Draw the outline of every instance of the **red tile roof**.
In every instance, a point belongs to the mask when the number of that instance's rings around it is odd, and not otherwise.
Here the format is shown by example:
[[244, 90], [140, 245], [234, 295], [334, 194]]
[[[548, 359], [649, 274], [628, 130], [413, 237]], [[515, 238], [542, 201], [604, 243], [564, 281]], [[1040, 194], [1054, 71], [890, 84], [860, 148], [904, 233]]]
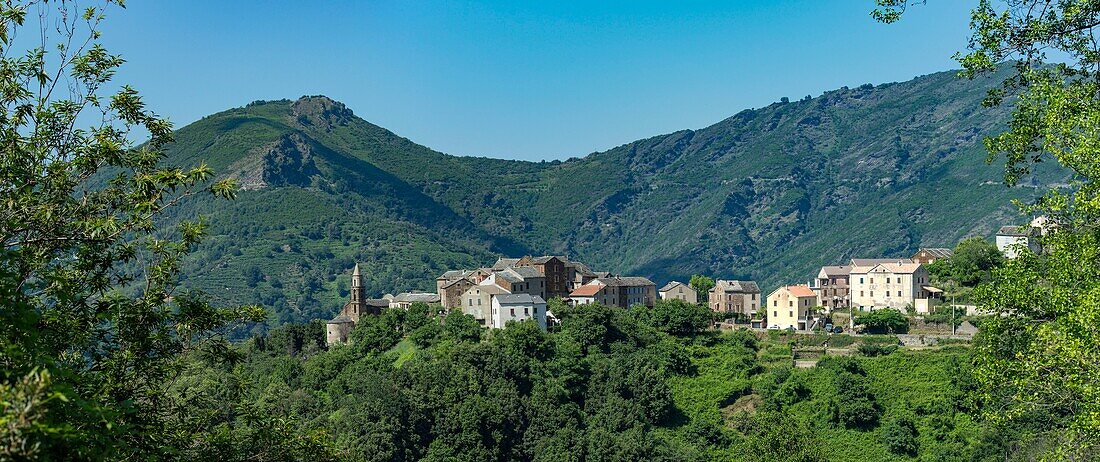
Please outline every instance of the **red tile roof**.
[[589, 285], [584, 285], [574, 290], [570, 295], [571, 296], [589, 297], [594, 295], [600, 291], [604, 286], [599, 284], [587, 284]]
[[791, 294], [797, 297], [815, 297], [816, 295], [808, 286], [804, 285], [794, 285], [787, 287]]

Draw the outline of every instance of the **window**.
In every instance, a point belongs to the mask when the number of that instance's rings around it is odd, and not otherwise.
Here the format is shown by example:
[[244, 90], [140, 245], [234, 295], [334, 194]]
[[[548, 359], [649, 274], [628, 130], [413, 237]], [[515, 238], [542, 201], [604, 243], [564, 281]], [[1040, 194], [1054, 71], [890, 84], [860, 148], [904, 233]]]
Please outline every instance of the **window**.
[[789, 317], [794, 317], [793, 311], [789, 311]]
[[477, 304], [480, 306], [482, 303], [481, 304], [482, 300], [480, 298], [477, 300]]
[[860, 291], [860, 296], [863, 297], [864, 295], [864, 291]]
[[513, 307], [511, 310], [510, 308], [510, 313], [511, 317], [515, 318], [515, 310]]
[[756, 294], [751, 294], [751, 300], [756, 300]]
[[874, 278], [870, 278], [870, 283], [873, 284], [874, 284]]
[[468, 306], [473, 306], [473, 299], [471, 298], [472, 299], [468, 299]]
[[777, 311], [773, 311], [773, 317], [778, 317], [778, 313]]
[[777, 300], [773, 300], [773, 306], [777, 306], [778, 305], [778, 301]]
[[900, 290], [897, 292], [897, 296], [900, 297], [902, 296], [902, 292]]
[[875, 296], [873, 295], [873, 291], [870, 291], [869, 293], [870, 297], [871, 297]]
[[524, 308], [524, 314], [525, 316], [529, 316], [530, 315], [529, 310], [529, 308]]
[[863, 284], [864, 282], [864, 278], [861, 277], [860, 280], [860, 284]]
[[886, 278], [886, 282], [888, 285], [891, 281], [889, 277]]
[[793, 300], [789, 300], [788, 302], [789, 306], [794, 306], [794, 304]]

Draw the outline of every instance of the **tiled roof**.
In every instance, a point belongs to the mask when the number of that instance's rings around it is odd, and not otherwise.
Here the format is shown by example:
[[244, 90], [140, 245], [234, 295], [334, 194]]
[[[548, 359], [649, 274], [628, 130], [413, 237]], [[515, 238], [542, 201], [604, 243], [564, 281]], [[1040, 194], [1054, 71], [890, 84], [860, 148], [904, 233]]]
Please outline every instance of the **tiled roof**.
[[597, 275], [586, 265], [580, 262], [569, 262], [574, 267], [575, 271], [583, 275], [593, 277]]
[[364, 299], [361, 303], [367, 306], [376, 307], [387, 308], [389, 305], [389, 300], [383, 299]]
[[509, 291], [503, 288], [496, 284], [488, 283], [482, 283], [484, 284], [475, 285], [468, 289], [467, 293], [475, 289], [479, 290], [484, 293], [491, 294], [497, 294], [510, 293]]
[[522, 266], [518, 267], [509, 268], [516, 273], [521, 277], [525, 279], [528, 278], [541, 278], [545, 276], [537, 269], [529, 266]]
[[886, 263], [912, 263], [912, 260], [908, 258], [853, 258], [851, 262], [853, 266], [868, 267]]
[[996, 235], [1021, 237], [1037, 235], [1036, 229], [1029, 226], [1002, 226]]
[[496, 295], [495, 297], [499, 304], [503, 305], [510, 304], [521, 304], [525, 305], [532, 304], [542, 304], [546, 302], [541, 297], [519, 292], [518, 294], [504, 294]]
[[439, 295], [434, 293], [406, 293], [399, 293], [394, 299], [397, 302], [413, 302], [434, 303], [438, 303], [440, 299]]
[[340, 315], [327, 322], [327, 324], [333, 324], [352, 323], [351, 318], [345, 315]]
[[686, 285], [680, 282], [676, 281], [671, 281], [661, 288], [660, 291], [665, 292], [670, 291], [676, 288], [677, 286]]
[[932, 256], [936, 258], [947, 258], [953, 256], [953, 250], [948, 248], [920, 248], [918, 253], [922, 252], [926, 252]]
[[759, 287], [755, 281], [723, 280], [717, 280], [714, 289], [720, 292], [755, 293], [760, 293]]
[[854, 267], [851, 272], [854, 274], [864, 274], [872, 272], [877, 268], [882, 268], [887, 272], [898, 274], [909, 274], [913, 273], [923, 266], [910, 260], [906, 259], [899, 263], [897, 261], [880, 263], [875, 265]]
[[825, 273], [826, 276], [837, 276], [848, 275], [851, 271], [851, 266], [843, 265], [836, 266], [823, 266], [821, 270]]
[[466, 270], [451, 270], [445, 272], [436, 279], [441, 279], [450, 280], [459, 279], [467, 276], [470, 272]]
[[808, 286], [804, 285], [793, 285], [791, 286], [787, 286], [788, 291], [793, 295], [797, 297], [816, 297], [816, 295]]
[[577, 288], [570, 293], [570, 297], [590, 297], [594, 295], [603, 289], [604, 285], [600, 284], [587, 284]]
[[647, 278], [643, 277], [608, 277], [606, 278], [598, 278], [597, 280], [606, 285], [612, 287], [623, 287], [630, 286], [630, 287], [651, 285], [655, 286], [655, 284]]
[[516, 264], [521, 259], [517, 258], [499, 258], [497, 262], [492, 265], [490, 269], [496, 271], [502, 270], [512, 266]]
[[496, 272], [497, 277], [502, 279], [511, 283], [516, 283], [523, 282], [523, 277], [513, 268], [508, 268]]
[[451, 280], [442, 286], [443, 288], [447, 288], [460, 283], [464, 282], [472, 284], [474, 282], [464, 277], [463, 278], [459, 278], [452, 280]]

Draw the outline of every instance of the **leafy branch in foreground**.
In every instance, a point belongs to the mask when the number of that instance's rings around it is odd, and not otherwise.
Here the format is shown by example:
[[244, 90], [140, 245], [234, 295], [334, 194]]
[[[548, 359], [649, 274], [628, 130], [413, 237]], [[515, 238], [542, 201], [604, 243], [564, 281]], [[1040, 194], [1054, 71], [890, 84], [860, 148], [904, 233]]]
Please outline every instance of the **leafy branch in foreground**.
[[[264, 319], [260, 307], [214, 308], [198, 294], [174, 294], [179, 258], [200, 241], [205, 229], [201, 220], [181, 221], [174, 232], [157, 233], [156, 217], [186, 197], [203, 193], [232, 199], [235, 185], [228, 181], [213, 181], [213, 171], [204, 165], [188, 169], [162, 165], [161, 147], [171, 140], [171, 124], [148, 109], [136, 91], [127, 86], [108, 92], [112, 77], [123, 60], [100, 46], [100, 29], [106, 8], [123, 3], [109, 0], [85, 9], [71, 1], [10, 1], [0, 4], [0, 196], [0, 410], [0, 459], [159, 459], [199, 437], [174, 424], [175, 398], [167, 391], [184, 366], [182, 358], [185, 353], [218, 347], [221, 331], [233, 323]], [[149, 142], [135, 148], [129, 139], [148, 134]], [[24, 25], [28, 16], [39, 18], [38, 28]]]
[[[1008, 66], [1015, 71], [1001, 86], [990, 91], [984, 105], [993, 106], [1011, 102], [1015, 107], [1007, 131], [984, 139], [990, 160], [1005, 158], [1004, 182], [1011, 187], [1033, 172], [1037, 164], [1052, 160], [1075, 175], [1069, 188], [1054, 187], [1034, 204], [1019, 204], [1026, 214], [1047, 216], [1047, 234], [1039, 238], [1044, 250], [1038, 255], [1028, 253], [994, 270], [990, 282], [979, 287], [974, 298], [995, 316], [981, 325], [974, 372], [988, 402], [988, 417], [1003, 425], [1031, 425], [1029, 432], [1044, 435], [1046, 456], [1053, 459], [1092, 459], [1100, 452], [1100, 337], [1100, 103], [1100, 43], [1095, 35], [1100, 24], [1100, 0], [1010, 0], [999, 2], [980, 0], [970, 15], [972, 32], [968, 52], [956, 55], [963, 68], [961, 76], [971, 78]], [[899, 20], [911, 3], [904, 0], [877, 0], [873, 17], [887, 24]]]

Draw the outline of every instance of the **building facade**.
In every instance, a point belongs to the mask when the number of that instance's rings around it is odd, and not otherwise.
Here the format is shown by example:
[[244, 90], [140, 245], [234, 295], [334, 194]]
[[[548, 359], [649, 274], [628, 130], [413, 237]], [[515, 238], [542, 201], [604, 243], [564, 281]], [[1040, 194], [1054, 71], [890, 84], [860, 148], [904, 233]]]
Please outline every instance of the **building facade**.
[[757, 318], [761, 301], [761, 292], [756, 281], [720, 280], [715, 281], [715, 286], [710, 290], [708, 299], [710, 307], [714, 312], [732, 314], [741, 314], [751, 319]]
[[781, 329], [793, 328], [799, 330], [806, 330], [812, 327], [812, 309], [818, 305], [817, 295], [806, 285], [781, 286], [767, 296], [767, 324], [769, 328], [777, 327]]
[[869, 266], [853, 266], [850, 273], [852, 306], [862, 311], [867, 311], [880, 308], [891, 308], [903, 311], [916, 305], [915, 300], [931, 298], [932, 294], [937, 291], [929, 285], [929, 274], [922, 264], [906, 259], [892, 262], [879, 263]]
[[676, 281], [672, 281], [661, 288], [658, 292], [660, 299], [665, 300], [680, 300], [692, 304], [697, 304], [698, 300], [697, 291], [689, 285]]
[[491, 308], [492, 328], [504, 328], [508, 322], [520, 322], [533, 319], [542, 331], [546, 329], [546, 301], [540, 297], [527, 294], [498, 294], [491, 297]]
[[1022, 252], [1029, 251], [1036, 254], [1040, 252], [1038, 238], [1041, 233], [1040, 229], [1030, 226], [1002, 226], [999, 230], [995, 237], [997, 247], [1004, 255], [1007, 259], [1016, 259]]
[[852, 267], [847, 265], [842, 265], [838, 266], [824, 266], [818, 273], [812, 288], [818, 295], [822, 306], [828, 311], [838, 308], [845, 308], [851, 306], [850, 286], [850, 272]]

